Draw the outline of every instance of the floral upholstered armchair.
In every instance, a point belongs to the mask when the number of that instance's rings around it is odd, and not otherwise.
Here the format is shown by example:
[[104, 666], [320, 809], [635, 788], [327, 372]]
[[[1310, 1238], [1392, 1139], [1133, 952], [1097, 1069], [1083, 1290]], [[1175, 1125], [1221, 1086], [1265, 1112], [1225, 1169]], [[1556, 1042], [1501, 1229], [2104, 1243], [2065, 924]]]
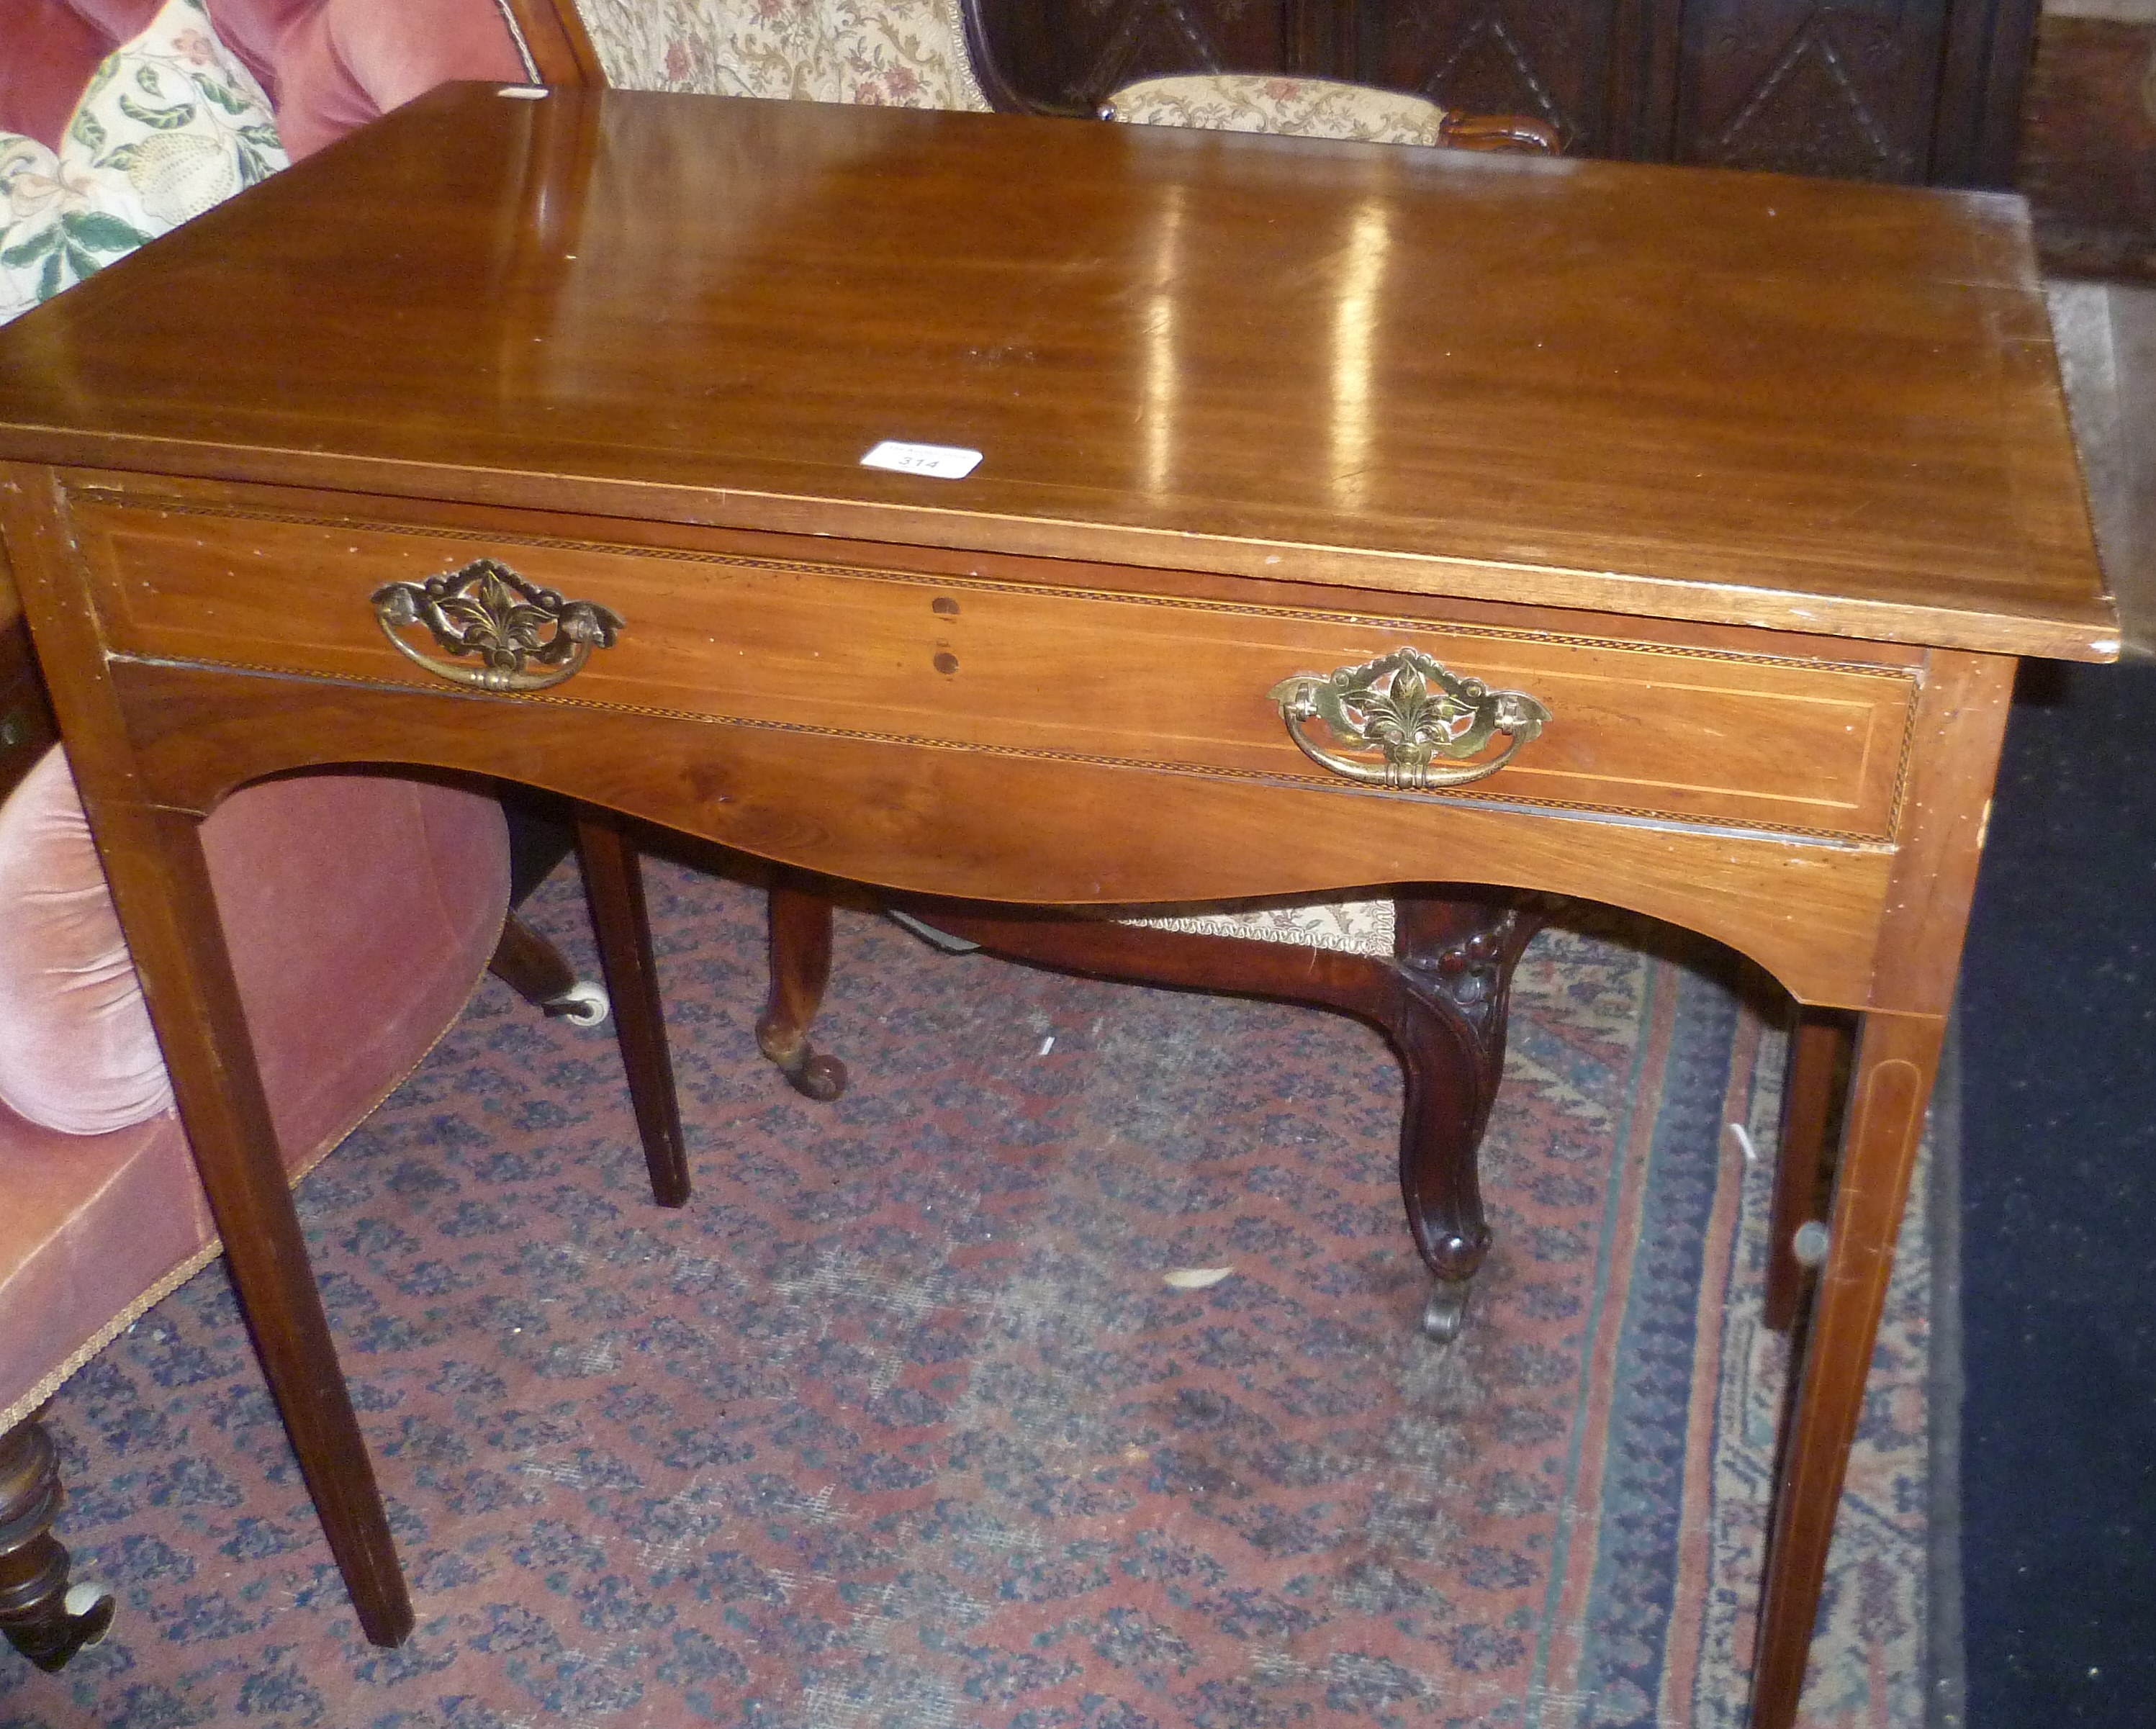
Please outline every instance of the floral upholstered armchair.
[[[1502, 1064], [1505, 1002], [1513, 966], [1540, 921], [1539, 902], [1517, 897], [1449, 898], [1423, 894], [1282, 906], [1182, 908], [1130, 920], [953, 907], [894, 909], [936, 940], [1105, 976], [1317, 1002], [1374, 1022], [1389, 1035], [1407, 1071], [1400, 1172], [1410, 1227], [1433, 1279], [1423, 1325], [1433, 1337], [1450, 1338], [1461, 1323], [1470, 1283], [1488, 1247], [1475, 1160]], [[622, 87], [965, 110], [1025, 108], [998, 72], [972, 0], [557, 0], [566, 32], [584, 38], [577, 56], [582, 77]], [[1117, 92], [1101, 110], [1106, 119], [1412, 145], [1553, 151], [1555, 136], [1536, 121], [1462, 117], [1417, 96], [1306, 79], [1205, 74], [1142, 81]], [[782, 878], [771, 895], [772, 992], [758, 1027], [760, 1045], [799, 1090], [834, 1099], [846, 1084], [843, 1065], [814, 1049], [808, 1034], [829, 977], [832, 908], [812, 883]]]
[[968, 44], [968, 20], [955, 0], [575, 0], [574, 13], [586, 32], [608, 85], [622, 89], [683, 90], [727, 95], [978, 111], [997, 106], [984, 87]]

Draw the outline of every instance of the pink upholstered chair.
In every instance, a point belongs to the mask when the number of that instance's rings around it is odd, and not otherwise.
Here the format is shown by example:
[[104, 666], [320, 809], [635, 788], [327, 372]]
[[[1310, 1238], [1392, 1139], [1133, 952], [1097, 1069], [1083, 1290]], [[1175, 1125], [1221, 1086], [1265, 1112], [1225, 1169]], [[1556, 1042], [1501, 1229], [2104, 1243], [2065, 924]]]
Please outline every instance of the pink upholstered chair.
[[[66, 763], [54, 738], [12, 589], [0, 573], [0, 1631], [41, 1667], [57, 1668], [110, 1622], [112, 1599], [95, 1587], [69, 1584], [67, 1553], [49, 1531], [62, 1492], [38, 1411], [58, 1385], [141, 1312], [218, 1252], [218, 1244]], [[0, 318], [17, 314], [299, 155], [451, 75], [524, 81], [532, 75], [510, 16], [487, 0], [10, 0], [0, 72]], [[456, 1016], [489, 961], [521, 991], [588, 1020], [605, 1013], [605, 993], [578, 983], [551, 947], [508, 920], [509, 848], [501, 804], [481, 793], [375, 774], [290, 777], [238, 791], [206, 823], [203, 837], [226, 930], [285, 1161], [296, 1181], [399, 1082]]]

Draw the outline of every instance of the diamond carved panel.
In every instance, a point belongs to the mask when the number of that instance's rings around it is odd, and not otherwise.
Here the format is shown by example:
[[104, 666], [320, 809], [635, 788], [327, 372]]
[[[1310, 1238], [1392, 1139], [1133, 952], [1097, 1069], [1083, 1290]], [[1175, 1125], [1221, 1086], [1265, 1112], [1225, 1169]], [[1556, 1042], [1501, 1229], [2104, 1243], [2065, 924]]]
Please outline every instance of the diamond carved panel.
[[1818, 4], [1814, 0], [1697, 0], [1687, 12], [1685, 89], [1674, 154], [1681, 161], [1871, 180], [1908, 180], [1923, 177], [1937, 105], [1937, 75], [1946, 10], [1944, 0], [1918, 0], [1870, 7]]
[[2025, 33], [2035, 0], [967, 0], [976, 5], [999, 69], [1014, 90], [1033, 102], [1088, 112], [1112, 89], [1138, 76], [1193, 71], [1304, 72], [1424, 94], [1460, 112], [1534, 115], [1558, 128], [1567, 151], [1888, 181], [1964, 177], [2010, 146]]
[[1603, 140], [1609, 35], [1614, 9], [1607, 0], [1376, 0], [1380, 20], [1376, 62], [1365, 74], [1368, 82], [1418, 91], [1448, 107], [1469, 113], [1526, 113], [1557, 126], [1568, 149], [1594, 151]]

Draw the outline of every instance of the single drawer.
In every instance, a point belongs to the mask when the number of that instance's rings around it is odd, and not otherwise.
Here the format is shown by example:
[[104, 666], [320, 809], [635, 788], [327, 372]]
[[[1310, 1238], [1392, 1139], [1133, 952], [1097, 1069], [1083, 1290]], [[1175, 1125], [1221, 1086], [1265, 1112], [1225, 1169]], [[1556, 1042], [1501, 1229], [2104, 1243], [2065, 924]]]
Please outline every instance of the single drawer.
[[[502, 700], [618, 707], [960, 748], [1340, 787], [1367, 796], [1456, 798], [1876, 843], [1892, 836], [1917, 682], [1914, 670], [1495, 626], [935, 574], [889, 568], [303, 517], [82, 491], [73, 510], [110, 646], [121, 654], [444, 690], [447, 679], [398, 649], [377, 616], [376, 595], [492, 560], [530, 583], [614, 614], [620, 630], [557, 683]], [[1274, 690], [1298, 675], [1326, 675], [1413, 649], [1476, 687], [1524, 693], [1549, 716], [1496, 771], [1466, 786], [1430, 791], [1357, 783], [1298, 746]], [[446, 655], [417, 625], [397, 633], [418, 653], [470, 673], [478, 659]], [[1344, 744], [1318, 719], [1296, 729], [1320, 746]], [[1471, 767], [1508, 748], [1502, 731]]]

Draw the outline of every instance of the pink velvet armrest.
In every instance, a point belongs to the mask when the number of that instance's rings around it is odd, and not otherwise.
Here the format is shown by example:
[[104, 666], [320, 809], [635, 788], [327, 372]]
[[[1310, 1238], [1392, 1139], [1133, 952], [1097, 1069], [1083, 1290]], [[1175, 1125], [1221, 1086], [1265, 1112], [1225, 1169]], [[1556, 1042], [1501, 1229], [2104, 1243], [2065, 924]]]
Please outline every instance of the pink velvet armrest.
[[[319, 774], [243, 788], [205, 824], [204, 843], [281, 1145], [295, 1176], [330, 1149], [411, 1070], [468, 998], [497, 941], [509, 886], [507, 837], [499, 804], [481, 794], [386, 777]], [[0, 1431], [209, 1248], [214, 1234], [177, 1120], [167, 1111], [102, 1135], [61, 1133], [0, 1106], [0, 1179], [9, 1204], [0, 1211]], [[10, 1090], [23, 1108], [67, 1116], [69, 1075], [95, 1085], [84, 1050], [44, 1044], [44, 1071], [26, 1069], [15, 1034], [26, 1015], [80, 1016], [68, 992], [86, 964], [106, 976], [115, 971], [76, 922], [41, 954], [26, 952], [19, 936], [0, 933], [0, 1000], [7, 1003]], [[0, 834], [35, 832], [32, 854], [0, 849], [0, 906], [18, 903], [28, 866], [32, 891], [69, 896], [84, 885], [54, 875], [56, 862], [95, 863], [57, 752], [12, 798]], [[106, 1051], [150, 1038], [146, 1013], [124, 991], [105, 993], [91, 1012], [116, 1024], [95, 1042]], [[34, 822], [18, 819], [25, 794], [37, 801]]]
[[471, 79], [523, 81], [528, 74], [498, 0], [209, 0], [209, 9], [220, 36], [248, 64], [272, 100], [281, 140], [294, 161], [445, 81]]
[[[529, 74], [499, 0], [207, 0], [217, 35], [243, 60], [272, 100], [285, 151], [295, 160], [445, 80], [465, 79], [524, 80]], [[107, 54], [146, 28], [162, 0], [0, 0], [0, 128], [23, 133], [54, 149], [88, 80]]]

